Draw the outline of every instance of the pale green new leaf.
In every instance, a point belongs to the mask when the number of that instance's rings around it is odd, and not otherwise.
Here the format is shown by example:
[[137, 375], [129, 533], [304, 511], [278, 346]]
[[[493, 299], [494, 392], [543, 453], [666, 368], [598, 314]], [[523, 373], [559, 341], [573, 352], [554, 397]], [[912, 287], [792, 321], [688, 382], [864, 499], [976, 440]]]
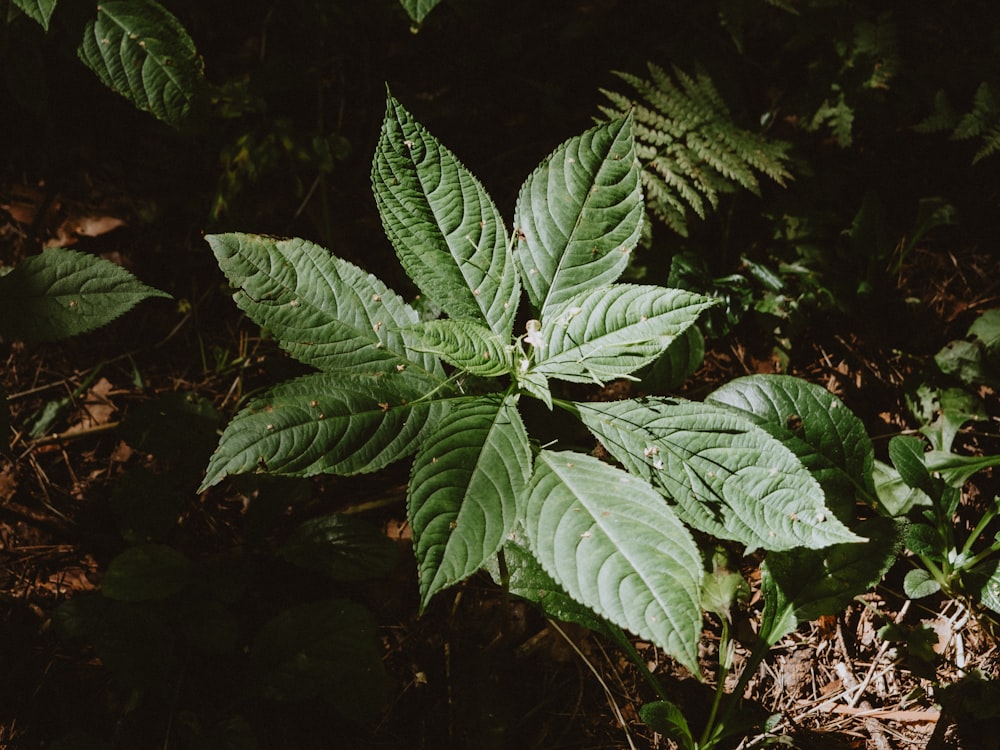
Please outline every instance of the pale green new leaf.
[[655, 360], [680, 336], [695, 323], [702, 312], [715, 303], [709, 298], [682, 290], [659, 287], [622, 284], [588, 290], [572, 297], [562, 305], [552, 307], [541, 323], [541, 360], [533, 369], [547, 376], [574, 382], [603, 382], [625, 376]]
[[531, 302], [540, 318], [582, 291], [614, 282], [627, 266], [629, 254], [640, 238], [643, 209], [640, 169], [635, 152], [632, 120], [631, 116], [594, 128], [562, 144], [535, 170], [521, 188], [515, 212], [516, 237], [515, 258]]
[[745, 418], [722, 406], [657, 398], [606, 403], [576, 403], [580, 418], [629, 472], [643, 478], [674, 503], [681, 518], [694, 527], [719, 538], [739, 541], [752, 549], [785, 550], [800, 546], [818, 549], [835, 543], [863, 541], [843, 525], [827, 507], [821, 487], [797, 457], [776, 439]]
[[430, 321], [405, 329], [413, 341], [410, 348], [433, 354], [459, 369], [480, 377], [494, 377], [512, 372], [515, 366], [513, 350], [509, 339], [502, 338], [481, 324], [465, 320], [439, 319]]
[[642, 480], [585, 454], [543, 451], [537, 457], [528, 492], [525, 527], [531, 547], [545, 571], [576, 600], [592, 608], [598, 615], [656, 644], [697, 675], [698, 671], [697, 648], [702, 622], [700, 603], [702, 561], [689, 532], [655, 491]]
[[94, 71], [105, 85], [133, 102], [137, 108], [147, 111], [174, 127], [181, 127], [190, 115], [204, 84], [203, 63], [183, 25], [167, 10], [152, 0], [105, 0], [97, 5], [97, 17], [87, 22], [78, 55], [85, 64]]
[[407, 511], [413, 533], [415, 554], [418, 562], [421, 608], [425, 607], [434, 594], [464, 579], [481, 568], [499, 549], [515, 524], [531, 468], [531, 455], [527, 434], [517, 410], [515, 396], [490, 395], [453, 403], [446, 419], [426, 437], [415, 459], [410, 478]]
[[131, 273], [111, 262], [88, 254], [60, 248], [52, 248], [22, 261], [10, 272], [0, 277], [0, 337], [38, 341], [61, 339], [96, 329], [115, 319], [144, 299], [171, 296], [139, 282]]
[[347, 475], [378, 470], [412, 453], [417, 448], [427, 429], [440, 416], [443, 406], [440, 401], [418, 400], [424, 394], [425, 380], [405, 372], [373, 376], [347, 372], [324, 372], [307, 375], [274, 387], [237, 414], [225, 430], [207, 468], [202, 490], [217, 483], [228, 475], [255, 472], [302, 476], [324, 473]]
[[872, 477], [874, 462], [874, 449], [863, 423], [838, 398], [822, 387], [794, 377], [782, 375], [753, 375], [730, 381], [706, 397], [705, 401], [734, 409], [784, 443], [814, 475], [826, 491], [828, 503], [836, 510], [851, 513], [856, 500], [854, 490], [859, 490], [869, 500], [874, 499], [875, 489]]
[[394, 373], [400, 368], [429, 375], [431, 380], [443, 380], [443, 372], [436, 358], [430, 354], [419, 354], [409, 348], [410, 338], [402, 329], [419, 321], [418, 313], [378, 279], [348, 262], [333, 256], [322, 247], [302, 239], [277, 239], [266, 236], [232, 233], [206, 236], [223, 272], [236, 289], [235, 301], [253, 320], [270, 331], [290, 354], [303, 362], [324, 370], [347, 370], [362, 373]]
[[420, 24], [426, 16], [441, 0], [400, 0], [400, 3], [415, 24]]
[[42, 26], [48, 32], [50, 19], [57, 5], [57, 0], [12, 0], [13, 5], [20, 9], [23, 12]]
[[373, 189], [383, 225], [407, 274], [425, 294], [453, 318], [482, 322], [504, 338], [510, 337], [520, 292], [515, 265], [511, 262], [506, 228], [495, 205], [479, 181], [390, 95], [372, 170]]
[[901, 527], [890, 519], [877, 517], [858, 524], [858, 530], [871, 540], [866, 544], [838, 544], [823, 550], [801, 549], [769, 554], [763, 566], [761, 584], [765, 602], [759, 636], [767, 645], [773, 645], [800, 623], [841, 612], [854, 598], [877, 584], [893, 564], [902, 547]]

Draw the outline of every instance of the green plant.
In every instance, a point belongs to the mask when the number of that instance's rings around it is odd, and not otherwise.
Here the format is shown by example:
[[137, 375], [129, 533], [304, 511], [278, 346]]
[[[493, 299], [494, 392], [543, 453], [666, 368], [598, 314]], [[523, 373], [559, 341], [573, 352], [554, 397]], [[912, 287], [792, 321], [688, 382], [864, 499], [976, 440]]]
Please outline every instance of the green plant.
[[[455, 157], [390, 96], [371, 175], [385, 230], [411, 280], [448, 317], [425, 320], [380, 280], [310, 242], [241, 234], [212, 235], [207, 238], [245, 313], [272, 333], [290, 354], [319, 371], [271, 388], [229, 423], [207, 468], [202, 491], [231, 475], [255, 472], [297, 475], [370, 473], [415, 453], [407, 496], [423, 609], [435, 594], [486, 566], [504, 583], [531, 581], [515, 591], [564, 615], [630, 630], [657, 644], [697, 675], [703, 605], [722, 612], [723, 595], [706, 598], [702, 556], [689, 529], [778, 555], [801, 555], [814, 566], [803, 580], [798, 559], [771, 586], [778, 593], [769, 630], [772, 644], [801, 616], [865, 589], [887, 567], [885, 546], [874, 547], [849, 528], [858, 489], [850, 478], [871, 464], [871, 448], [857, 419], [826, 391], [791, 378], [737, 380], [702, 403], [653, 396], [608, 403], [566, 400], [560, 383], [599, 384], [630, 375], [667, 354], [713, 303], [700, 295], [675, 289], [616, 283], [640, 234], [643, 206], [630, 117], [599, 126], [562, 144], [532, 173], [519, 192], [512, 240], [486, 191]], [[531, 441], [527, 425], [541, 418], [531, 402], [566, 411], [590, 430], [622, 468], [572, 448], [575, 432], [550, 437], [568, 442], [562, 451]], [[731, 727], [729, 710], [711, 721], [698, 747], [712, 747]], [[523, 283], [529, 299], [523, 335], [513, 336]], [[864, 529], [884, 538], [887, 529], [869, 523]]]
[[636, 122], [637, 155], [644, 166], [642, 177], [649, 212], [683, 237], [688, 235], [687, 218], [690, 210], [703, 220], [709, 208], [718, 208], [720, 196], [740, 187], [759, 195], [758, 171], [783, 186], [791, 176], [787, 169], [789, 143], [771, 140], [737, 126], [724, 101], [707, 74], [689, 75], [675, 67], [672, 76], [652, 63], [648, 63], [650, 78], [646, 79], [627, 73], [616, 73], [640, 96], [640, 101], [615, 91], [601, 90], [614, 106], [601, 108], [605, 115], [618, 117], [631, 112]]
[[[0, 339], [16, 339], [32, 341], [48, 341], [70, 337], [99, 328], [123, 314], [144, 299], [171, 296], [140, 282], [129, 272], [109, 261], [69, 249], [53, 248], [26, 259], [0, 276]], [[5, 393], [0, 388], [0, 434], [5, 436], [0, 445], [6, 451], [9, 429], [9, 414]]]

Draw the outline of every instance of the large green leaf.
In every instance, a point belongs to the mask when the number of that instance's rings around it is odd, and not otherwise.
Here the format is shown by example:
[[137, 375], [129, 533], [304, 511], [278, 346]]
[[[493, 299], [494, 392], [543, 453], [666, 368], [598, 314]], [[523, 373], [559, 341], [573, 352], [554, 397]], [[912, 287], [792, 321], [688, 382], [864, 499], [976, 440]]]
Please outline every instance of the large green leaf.
[[455, 367], [480, 377], [494, 377], [512, 372], [515, 368], [513, 349], [509, 338], [503, 338], [481, 324], [466, 320], [436, 319], [405, 329], [416, 342], [410, 344], [411, 348], [436, 355]]
[[517, 237], [515, 256], [531, 302], [540, 316], [584, 290], [615, 281], [627, 266], [629, 254], [640, 238], [643, 209], [640, 170], [636, 157], [631, 121], [630, 117], [598, 126], [562, 144], [533, 172], [520, 190], [514, 218]]
[[13, 5], [15, 6], [42, 26], [48, 32], [50, 19], [57, 5], [57, 0], [12, 0]]
[[0, 337], [43, 341], [65, 338], [101, 327], [129, 310], [139, 302], [147, 298], [171, 296], [144, 284], [118, 265], [94, 256], [66, 249], [52, 248], [22, 261], [10, 272], [0, 277]]
[[714, 303], [708, 298], [685, 291], [658, 287], [620, 284], [592, 289], [571, 297], [565, 304], [552, 307], [541, 323], [541, 345], [535, 370], [547, 376], [575, 382], [603, 382], [626, 375], [650, 363], [663, 353], [673, 341], [695, 323], [702, 312]]
[[420, 354], [409, 348], [410, 337], [400, 329], [418, 322], [418, 313], [378, 279], [348, 262], [333, 256], [322, 247], [301, 239], [282, 240], [264, 236], [233, 233], [206, 237], [221, 268], [236, 289], [235, 302], [256, 322], [269, 330], [295, 358], [324, 370], [347, 370], [362, 373], [391, 373], [401, 368], [431, 374], [435, 380], [444, 376], [439, 364], [432, 354]]
[[386, 686], [381, 650], [376, 639], [376, 623], [370, 611], [361, 605], [342, 599], [329, 599], [291, 607], [263, 625], [256, 635], [250, 650], [248, 675], [250, 689], [259, 695], [279, 701], [297, 701], [317, 697], [326, 698], [344, 716], [352, 720], [377, 718], [385, 696]]
[[224, 432], [208, 466], [202, 489], [214, 485], [228, 475], [262, 471], [277, 474], [304, 476], [326, 473], [346, 475], [378, 470], [416, 450], [425, 430], [441, 411], [442, 403], [422, 399], [424, 381], [405, 372], [382, 376], [367, 376], [349, 372], [315, 373], [276, 386], [236, 415]]
[[868, 544], [838, 544], [823, 550], [801, 549], [769, 554], [762, 568], [762, 587], [765, 603], [759, 636], [768, 645], [772, 645], [802, 622], [841, 612], [854, 598], [877, 584], [895, 561], [902, 547], [900, 528], [890, 519], [877, 517], [859, 524], [857, 531], [871, 539]]
[[[874, 463], [874, 449], [863, 424], [837, 397], [822, 387], [794, 377], [782, 375], [754, 375], [730, 381], [709, 395], [705, 401], [735, 409], [785, 444], [814, 474], [826, 491], [831, 504], [834, 498], [829, 496], [842, 486], [847, 490], [856, 487], [870, 498], [874, 497], [875, 490], [872, 475]], [[853, 492], [844, 492], [849, 495], [843, 504], [848, 512], [852, 512], [855, 499]]]
[[133, 102], [139, 109], [147, 111], [174, 127], [181, 127], [189, 117], [204, 86], [203, 63], [183, 25], [166, 9], [152, 0], [103, 0], [97, 6], [97, 17], [87, 22], [78, 54], [81, 60], [94, 71], [105, 85]]
[[453, 318], [483, 322], [503, 338], [510, 337], [520, 293], [516, 270], [509, 257], [507, 232], [499, 212], [479, 181], [390, 95], [372, 170], [373, 189], [383, 225], [407, 274], [423, 292]]
[[772, 436], [732, 410], [719, 406], [659, 398], [604, 403], [576, 403], [581, 419], [628, 471], [645, 479], [675, 504], [679, 516], [692, 526], [719, 538], [737, 540], [752, 549], [785, 550], [800, 546], [818, 548], [837, 543], [861, 541], [828, 510], [819, 484], [793, 453]]
[[527, 434], [516, 408], [515, 396], [484, 396], [453, 403], [446, 419], [426, 438], [415, 459], [410, 479], [407, 510], [414, 537], [414, 549], [418, 562], [422, 607], [439, 591], [464, 579], [482, 567], [499, 549], [515, 524], [531, 468], [531, 455]]
[[531, 548], [546, 572], [575, 599], [592, 608], [598, 615], [658, 645], [697, 675], [698, 671], [697, 648], [702, 622], [700, 599], [702, 561], [691, 535], [654, 490], [643, 481], [585, 454], [543, 451], [537, 456], [529, 488], [525, 525]]

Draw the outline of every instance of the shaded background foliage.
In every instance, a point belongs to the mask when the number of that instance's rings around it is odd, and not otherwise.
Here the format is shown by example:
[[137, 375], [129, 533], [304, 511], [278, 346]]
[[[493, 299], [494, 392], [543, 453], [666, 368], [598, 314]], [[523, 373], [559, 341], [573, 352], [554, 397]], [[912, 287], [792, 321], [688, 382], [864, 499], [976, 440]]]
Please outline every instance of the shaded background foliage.
[[[938, 321], [901, 299], [893, 275], [921, 224], [921, 199], [934, 198], [953, 210], [930, 237], [929, 248], [991, 247], [998, 201], [996, 157], [972, 161], [993, 142], [998, 115], [984, 99], [975, 122], [958, 129], [982, 87], [1000, 83], [1000, 44], [989, 1], [903, 2], [736, 0], [691, 3], [678, 0], [446, 0], [431, 11], [416, 34], [397, 0], [358, 3], [316, 0], [162, 3], [181, 20], [203, 58], [208, 85], [202, 105], [181, 130], [171, 129], [105, 88], [76, 56], [81, 30], [95, 6], [62, 0], [47, 32], [0, 1], [7, 25], [0, 24], [0, 144], [0, 205], [11, 206], [16, 187], [34, 187], [35, 219], [1, 235], [0, 262], [7, 267], [36, 252], [76, 210], [112, 211], [125, 217], [127, 225], [102, 238], [74, 237], [81, 249], [124, 256], [140, 278], [181, 300], [177, 312], [152, 307], [78, 342], [37, 350], [52, 371], [70, 371], [167, 338], [188, 304], [197, 323], [142, 360], [144, 398], [186, 381], [218, 404], [236, 367], [247, 391], [296, 371], [263, 340], [257, 357], [235, 350], [242, 324], [201, 234], [206, 231], [243, 230], [309, 238], [405, 289], [370, 196], [370, 163], [384, 112], [385, 84], [475, 171], [509, 217], [520, 180], [558, 143], [587, 126], [607, 101], [600, 88], [629, 92], [612, 70], [644, 76], [647, 62], [709, 76], [739, 127], [791, 143], [788, 190], [762, 178], [760, 195], [728, 193], [704, 221], [692, 221], [686, 239], [656, 224], [633, 272], [659, 283], [682, 276], [674, 256], [693, 255], [692, 285], [715, 284], [734, 310], [718, 332], [738, 325], [769, 288], [748, 270], [753, 262], [778, 274], [808, 314], [793, 325], [783, 307], [777, 337], [794, 353], [795, 336], [858, 321], [877, 327], [880, 345], [922, 355], [968, 329], [969, 313]], [[390, 495], [405, 479], [405, 470], [363, 485], [330, 480], [314, 491], [282, 483], [240, 488], [255, 501], [244, 520], [231, 497], [194, 510], [193, 490], [221, 416], [200, 397], [170, 414], [172, 446], [146, 442], [139, 408], [122, 436], [157, 460], [129, 478], [140, 490], [93, 483], [88, 508], [55, 537], [92, 553], [102, 571], [140, 531], [209, 559], [226, 596], [188, 590], [181, 601], [223, 630], [232, 625], [219, 606], [234, 607], [239, 642], [247, 642], [273, 617], [331, 588], [327, 578], [276, 560], [268, 541], [289, 536], [295, 521], [357, 498]], [[139, 632], [168, 644], [138, 681], [170, 707], [166, 711], [112, 680], [57, 721], [52, 714], [73, 677], [26, 695], [37, 665], [24, 654], [14, 657], [3, 705], [20, 717], [26, 743], [53, 739], [81, 727], [126, 747], [144, 747], [171, 714], [185, 746], [252, 747], [249, 717], [268, 716], [268, 728], [255, 727], [260, 745], [327, 746], [323, 701], [274, 705], [236, 692], [232, 654], [216, 654], [201, 664], [185, 661], [185, 636], [160, 601], [148, 606], [116, 602], [106, 622], [140, 621]], [[471, 622], [448, 667], [474, 707], [456, 718], [454, 736], [420, 718], [408, 731], [432, 745], [478, 734], [484, 745], [533, 734], [524, 717], [576, 683], [560, 671], [544, 684], [490, 645], [499, 623], [512, 627], [494, 601], [476, 591], [452, 606]], [[337, 586], [337, 591], [371, 606], [380, 624], [408, 621], [412, 630], [395, 643], [413, 650], [413, 664], [434, 663], [431, 678], [441, 677], [439, 611], [413, 626], [417, 587], [408, 572], [373, 584]], [[455, 712], [441, 695], [414, 698], [411, 690], [397, 716], [416, 717]], [[176, 492], [149, 517], [127, 499], [165, 486]], [[14, 607], [5, 623], [25, 633], [32, 615]], [[526, 683], [520, 695], [499, 700], [503, 686]], [[406, 745], [399, 724], [381, 740]], [[188, 519], [182, 530], [170, 521], [180, 512]]]

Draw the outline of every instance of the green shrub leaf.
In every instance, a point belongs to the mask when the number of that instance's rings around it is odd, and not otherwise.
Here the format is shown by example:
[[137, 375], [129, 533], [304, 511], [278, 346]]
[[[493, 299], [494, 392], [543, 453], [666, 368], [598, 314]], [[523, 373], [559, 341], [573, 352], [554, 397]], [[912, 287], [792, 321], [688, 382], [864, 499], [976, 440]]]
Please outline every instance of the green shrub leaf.
[[183, 25], [167, 10], [152, 0], [103, 0], [97, 7], [97, 18], [87, 22], [78, 55], [106, 86], [130, 100], [134, 105], [176, 128], [181, 127], [190, 116], [204, 85], [203, 63]]
[[411, 475], [407, 509], [414, 536], [414, 550], [418, 561], [422, 608], [435, 593], [464, 579], [482, 567], [499, 549], [515, 524], [531, 468], [531, 456], [527, 434], [515, 405], [515, 397], [483, 396], [452, 404], [447, 417], [425, 440], [415, 459]]
[[941, 589], [940, 583], [926, 570], [922, 568], [917, 568], [909, 571], [905, 576], [903, 582], [903, 590], [907, 597], [911, 599], [918, 599], [935, 594]]
[[901, 528], [890, 519], [877, 517], [858, 524], [857, 531], [870, 539], [868, 544], [838, 544], [822, 550], [802, 548], [784, 552], [769, 553], [762, 568], [762, 587], [765, 603], [759, 636], [770, 646], [796, 628], [798, 624], [840, 612], [857, 596], [877, 584], [895, 561], [902, 547]]
[[221, 268], [236, 290], [235, 301], [255, 322], [271, 331], [289, 353], [301, 361], [323, 370], [345, 370], [364, 373], [392, 373], [401, 368], [429, 374], [432, 379], [443, 379], [443, 373], [435, 357], [429, 354], [418, 354], [408, 348], [409, 336], [400, 329], [418, 322], [418, 314], [378, 279], [348, 262], [333, 256], [322, 247], [301, 239], [282, 240], [264, 236], [233, 233], [206, 237]]
[[310, 476], [320, 473], [353, 474], [378, 470], [412, 453], [417, 447], [424, 431], [440, 412], [441, 402], [417, 401], [424, 393], [422, 380], [408, 375], [406, 371], [386, 376], [367, 376], [346, 372], [316, 373], [277, 385], [236, 415], [224, 432], [207, 468], [202, 490], [219, 482], [227, 475], [263, 471], [275, 474]]
[[650, 365], [637, 374], [646, 390], [656, 393], [667, 393], [678, 387], [701, 366], [705, 355], [705, 339], [698, 326], [691, 326], [669, 346], [667, 350]]
[[512, 372], [515, 368], [513, 349], [508, 338], [502, 338], [485, 326], [471, 321], [447, 319], [439, 319], [426, 322], [406, 329], [412, 340], [410, 344], [411, 349], [430, 353], [444, 360], [453, 366], [479, 377], [494, 377]]
[[640, 238], [643, 209], [640, 169], [636, 158], [631, 116], [592, 129], [564, 143], [542, 162], [521, 188], [515, 212], [517, 243], [515, 257], [531, 302], [540, 317], [582, 291], [614, 282], [626, 267], [630, 253]]
[[48, 31], [50, 19], [57, 5], [57, 0], [12, 0], [13, 5], [19, 9], [42, 26], [44, 30]]
[[566, 303], [552, 307], [541, 322], [541, 360], [534, 369], [547, 376], [575, 382], [603, 382], [625, 376], [655, 360], [680, 336], [695, 323], [702, 312], [714, 303], [708, 298], [685, 291], [654, 286], [623, 285], [596, 288], [571, 297]]
[[[706, 402], [722, 405], [736, 410], [785, 444], [810, 470], [824, 488], [831, 503], [836, 489], [857, 486], [871, 498], [875, 492], [872, 476], [874, 461], [874, 449], [863, 423], [838, 398], [822, 387], [794, 377], [781, 375], [755, 375], [736, 379], [722, 386], [707, 397]], [[848, 512], [852, 512], [855, 498], [852, 492], [843, 502]]]
[[423, 292], [453, 318], [483, 322], [503, 338], [510, 337], [520, 293], [516, 270], [509, 257], [507, 232], [499, 212], [479, 181], [390, 95], [372, 170], [374, 193], [384, 227], [407, 274]]
[[500, 555], [492, 556], [483, 567], [498, 585], [504, 586], [509, 593], [537, 605], [546, 616], [560, 621], [575, 623], [594, 631], [603, 632], [607, 630], [606, 624], [587, 607], [571, 598], [553, 578], [547, 574], [526, 545], [522, 529], [516, 528], [502, 547], [504, 567], [500, 567]]
[[939, 495], [925, 461], [924, 442], [919, 438], [911, 436], [895, 436], [889, 442], [888, 448], [890, 457], [901, 478], [908, 486], [922, 491], [933, 498]]
[[580, 417], [614, 457], [630, 472], [643, 478], [674, 503], [683, 521], [716, 537], [740, 541], [751, 549], [785, 550], [800, 546], [819, 548], [837, 543], [863, 541], [843, 525], [826, 506], [820, 485], [791, 451], [762, 429], [727, 408], [707, 404], [654, 398], [619, 402], [576, 404]]
[[529, 488], [525, 527], [529, 542], [543, 568], [576, 600], [592, 608], [598, 615], [657, 644], [697, 675], [697, 645], [702, 623], [700, 600], [702, 561], [691, 535], [665, 503], [645, 482], [589, 456], [575, 453], [542, 451], [538, 456]]
[[263, 697], [281, 701], [296, 701], [319, 697], [330, 701], [341, 714], [352, 719], [375, 719], [385, 698], [386, 684], [381, 652], [377, 645], [375, 620], [370, 611], [361, 605], [342, 599], [329, 599], [289, 608], [263, 625], [256, 635], [250, 651], [249, 672], [251, 688]]
[[676, 705], [670, 702], [661, 700], [646, 704], [641, 707], [639, 714], [643, 722], [656, 732], [676, 743], [681, 750], [695, 750], [698, 746], [694, 739], [682, 710]]
[[127, 549], [109, 563], [102, 582], [102, 594], [109, 599], [134, 602], [164, 599], [180, 591], [193, 581], [197, 568], [195, 564], [181, 552], [169, 546], [160, 544], [146, 544]]
[[420, 24], [426, 16], [441, 0], [399, 0], [402, 6], [415, 24]]
[[137, 281], [128, 271], [111, 262], [88, 254], [57, 248], [52, 248], [22, 261], [10, 272], [0, 277], [0, 336], [8, 338], [43, 341], [65, 338], [101, 327], [129, 310], [139, 302], [147, 298], [171, 296]]
[[395, 566], [397, 558], [397, 548], [393, 542], [372, 525], [360, 519], [335, 513], [306, 521], [295, 529], [280, 548], [280, 554], [288, 561], [305, 569], [320, 572], [340, 581], [361, 581], [389, 573]]

